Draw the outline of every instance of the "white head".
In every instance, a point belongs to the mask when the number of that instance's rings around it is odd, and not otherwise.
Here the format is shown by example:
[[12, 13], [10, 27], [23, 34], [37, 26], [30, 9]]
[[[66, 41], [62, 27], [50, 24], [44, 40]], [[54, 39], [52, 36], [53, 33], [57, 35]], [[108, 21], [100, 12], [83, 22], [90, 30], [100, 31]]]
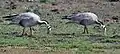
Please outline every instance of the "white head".
[[49, 34], [51, 30], [51, 27], [48, 21], [44, 20], [41, 21], [40, 19], [38, 22], [41, 26], [41, 24], [46, 24], [47, 26], [47, 31], [48, 29], [47, 34]]
[[49, 34], [51, 30], [51, 26], [49, 25], [48, 24], [47, 29], [48, 29], [47, 34]]
[[101, 25], [101, 27], [104, 31], [104, 34], [106, 34], [106, 26], [105, 25]]
[[101, 26], [99, 27], [103, 29], [101, 30], [104, 30], [104, 34], [106, 34], [106, 27], [102, 21], [98, 20], [97, 19], [96, 24], [99, 24]]
[[107, 27], [105, 25], [101, 25], [102, 29], [103, 28]]

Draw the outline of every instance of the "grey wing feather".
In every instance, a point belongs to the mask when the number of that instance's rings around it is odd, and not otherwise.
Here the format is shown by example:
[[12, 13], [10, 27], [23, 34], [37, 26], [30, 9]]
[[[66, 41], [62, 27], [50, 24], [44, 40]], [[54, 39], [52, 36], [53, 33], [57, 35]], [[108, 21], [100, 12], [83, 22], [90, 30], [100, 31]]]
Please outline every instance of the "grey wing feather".
[[20, 21], [20, 20], [24, 19], [28, 19], [32, 17], [24, 15], [23, 15], [19, 15], [17, 16], [12, 19], [13, 24], [14, 23], [19, 23]]
[[93, 14], [83, 13], [80, 13], [76, 14], [73, 18], [74, 21], [80, 21], [84, 19], [91, 20], [96, 20], [98, 17], [97, 16]]

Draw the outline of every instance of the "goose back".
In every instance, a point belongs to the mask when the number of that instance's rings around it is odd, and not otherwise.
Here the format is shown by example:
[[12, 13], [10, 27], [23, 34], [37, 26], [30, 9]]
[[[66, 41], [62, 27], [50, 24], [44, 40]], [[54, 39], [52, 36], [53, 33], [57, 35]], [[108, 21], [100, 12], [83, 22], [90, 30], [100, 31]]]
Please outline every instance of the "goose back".
[[74, 22], [79, 23], [84, 20], [88, 21], [92, 21], [90, 22], [94, 21], [93, 22], [96, 21], [98, 22], [98, 18], [96, 14], [89, 12], [85, 12], [83, 13], [74, 13], [63, 17], [62, 19], [66, 19], [71, 20]]
[[71, 20], [75, 21], [79, 21], [80, 22], [85, 19], [85, 20], [96, 21], [98, 20], [97, 14], [96, 16], [94, 13], [85, 12], [87, 13], [80, 13], [74, 14], [70, 17], [72, 17]]
[[18, 23], [22, 20], [24, 20], [27, 19], [25, 20], [31, 19], [35, 21], [39, 21], [40, 19], [41, 18], [37, 15], [31, 12], [26, 12], [28, 13], [22, 13], [17, 16], [15, 16], [12, 20], [12, 22], [17, 23]]

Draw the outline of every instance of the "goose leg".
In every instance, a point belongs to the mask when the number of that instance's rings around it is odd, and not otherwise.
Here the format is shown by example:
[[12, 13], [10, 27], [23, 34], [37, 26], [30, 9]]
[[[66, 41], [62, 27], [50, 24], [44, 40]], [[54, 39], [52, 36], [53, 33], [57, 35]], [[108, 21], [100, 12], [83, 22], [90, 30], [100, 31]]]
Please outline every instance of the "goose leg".
[[32, 28], [30, 26], [30, 36], [34, 35], [32, 33]]
[[85, 34], [85, 31], [86, 29], [84, 25], [84, 30], [82, 34]]
[[88, 32], [89, 34], [88, 29], [85, 25], [85, 28], [88, 35]]
[[88, 30], [87, 26], [84, 26], [84, 30], [83, 34], [85, 34], [87, 31], [87, 35], [89, 33]]
[[25, 26], [23, 29], [22, 35], [25, 35]]

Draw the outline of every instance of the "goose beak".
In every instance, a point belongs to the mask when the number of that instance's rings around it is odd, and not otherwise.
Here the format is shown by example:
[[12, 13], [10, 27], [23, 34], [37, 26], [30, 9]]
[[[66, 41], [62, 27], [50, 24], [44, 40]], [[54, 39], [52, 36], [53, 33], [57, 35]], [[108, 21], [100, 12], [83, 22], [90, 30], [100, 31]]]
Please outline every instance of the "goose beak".
[[51, 26], [48, 26], [48, 29], [47, 34], [49, 34], [51, 30]]

